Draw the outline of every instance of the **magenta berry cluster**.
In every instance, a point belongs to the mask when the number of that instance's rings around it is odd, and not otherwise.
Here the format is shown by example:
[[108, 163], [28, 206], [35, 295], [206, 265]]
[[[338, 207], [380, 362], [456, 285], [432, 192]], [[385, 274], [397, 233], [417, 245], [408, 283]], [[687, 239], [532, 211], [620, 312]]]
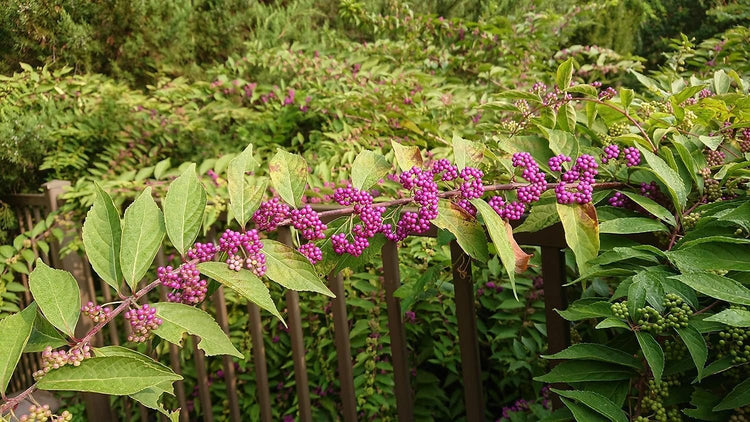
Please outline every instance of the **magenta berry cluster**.
[[467, 213], [472, 216], [476, 216], [477, 212], [476, 208], [469, 200], [465, 199], [460, 199], [462, 200], [457, 201], [456, 205], [457, 205], [461, 208]]
[[156, 316], [156, 308], [152, 307], [148, 304], [143, 304], [141, 307], [130, 309], [124, 313], [124, 318], [129, 321], [132, 331], [132, 332], [128, 337], [128, 341], [137, 342], [144, 342], [150, 338], [152, 330], [156, 329], [163, 323], [162, 319]]
[[510, 220], [519, 220], [522, 216], [525, 210], [525, 204], [518, 202], [506, 202], [505, 199], [500, 196], [495, 196], [489, 199], [488, 203], [500, 217]]
[[547, 182], [543, 173], [529, 152], [519, 152], [512, 155], [512, 165], [515, 167], [523, 168], [522, 177], [530, 182], [528, 185], [518, 188], [517, 191], [518, 198], [521, 203], [527, 204], [539, 200], [540, 196], [547, 188]]
[[87, 343], [78, 347], [73, 348], [69, 350], [53, 350], [52, 347], [48, 346], [42, 351], [42, 368], [33, 373], [33, 377], [36, 381], [52, 370], [60, 368], [66, 365], [79, 366], [83, 360], [91, 357], [91, 348]]
[[323, 257], [322, 250], [313, 243], [307, 243], [299, 246], [299, 252], [306, 257], [307, 257], [312, 264], [315, 264], [321, 261]]
[[243, 267], [251, 270], [256, 276], [260, 277], [264, 275], [266, 271], [266, 259], [265, 255], [262, 251], [263, 244], [261, 241], [257, 230], [253, 229], [246, 232], [242, 233], [227, 229], [222, 235], [219, 240], [219, 250], [227, 254], [226, 262], [230, 269], [236, 271], [240, 271]]
[[710, 149], [706, 151], [705, 155], [708, 166], [718, 166], [723, 164], [726, 158], [726, 156], [724, 152], [717, 150], [710, 150]]
[[81, 311], [83, 315], [89, 317], [94, 323], [98, 323], [106, 320], [110, 315], [112, 310], [108, 307], [104, 307], [95, 304], [90, 301], [87, 304], [81, 307]]
[[484, 188], [482, 180], [484, 174], [481, 170], [471, 167], [466, 167], [461, 171], [459, 176], [463, 181], [459, 188], [462, 198], [470, 200], [482, 197], [484, 193]]
[[[436, 173], [432, 170], [425, 170], [416, 166], [402, 173], [399, 177], [399, 181], [404, 188], [412, 192], [414, 201], [418, 206], [417, 212], [409, 211], [402, 214], [398, 222], [394, 233], [390, 224], [383, 224], [379, 230], [391, 241], [401, 241], [411, 234], [420, 234], [426, 232], [430, 226], [430, 221], [436, 218], [438, 214], [438, 187], [434, 179]], [[443, 176], [452, 169], [442, 170]]]
[[587, 154], [583, 154], [577, 158], [575, 163], [569, 170], [562, 173], [560, 182], [555, 188], [555, 192], [558, 204], [569, 204], [573, 203], [584, 204], [591, 201], [593, 192], [593, 184], [598, 173], [598, 165], [594, 157]]
[[205, 262], [212, 261], [215, 257], [219, 250], [215, 244], [211, 243], [195, 243], [192, 248], [189, 249], [186, 254], [187, 258], [191, 260], [197, 260], [200, 262]]
[[598, 96], [599, 100], [606, 101], [604, 100], [609, 100], [613, 98], [617, 95], [617, 91], [612, 87], [609, 87], [599, 92]]
[[614, 144], [609, 144], [602, 149], [604, 154], [601, 159], [602, 163], [606, 163], [610, 160], [614, 160], [618, 158], [620, 154], [620, 149], [618, 145]]
[[432, 173], [436, 176], [440, 175], [440, 181], [451, 181], [455, 180], [458, 176], [458, 168], [454, 165], [447, 159], [439, 159], [433, 163], [432, 168]]
[[750, 152], [750, 127], [748, 128], [744, 128], [741, 133], [741, 139], [739, 140], [739, 144], [741, 152], [745, 153]]
[[562, 172], [563, 168], [563, 163], [572, 161], [571, 157], [561, 154], [550, 158], [548, 161], [548, 165], [551, 171]]
[[272, 231], [284, 220], [288, 218], [290, 213], [290, 209], [288, 205], [280, 201], [278, 197], [275, 197], [270, 200], [262, 203], [252, 216], [252, 220], [259, 231]]
[[385, 210], [385, 207], [377, 207], [373, 206], [373, 197], [369, 192], [357, 189], [350, 185], [344, 188], [339, 188], [334, 191], [334, 198], [340, 205], [349, 206], [353, 206], [355, 215], [359, 217], [360, 223], [353, 227], [351, 233], [351, 242], [347, 233], [338, 233], [331, 237], [331, 241], [334, 252], [338, 254], [348, 253], [353, 256], [359, 256], [369, 245], [369, 239], [382, 230], [382, 215]]
[[167, 301], [194, 305], [204, 301], [207, 291], [207, 281], [200, 278], [200, 274], [195, 263], [189, 262], [183, 264], [176, 270], [170, 266], [157, 268], [157, 275], [163, 286], [173, 289], [167, 295]]
[[299, 230], [303, 237], [308, 240], [321, 239], [325, 238], [324, 230], [327, 230], [327, 226], [321, 221], [318, 213], [312, 209], [310, 205], [306, 205], [302, 208], [292, 210], [290, 214], [292, 223], [295, 229]]
[[635, 147], [626, 147], [623, 151], [626, 162], [626, 167], [631, 167], [639, 165], [641, 162], [641, 154], [639, 150]]

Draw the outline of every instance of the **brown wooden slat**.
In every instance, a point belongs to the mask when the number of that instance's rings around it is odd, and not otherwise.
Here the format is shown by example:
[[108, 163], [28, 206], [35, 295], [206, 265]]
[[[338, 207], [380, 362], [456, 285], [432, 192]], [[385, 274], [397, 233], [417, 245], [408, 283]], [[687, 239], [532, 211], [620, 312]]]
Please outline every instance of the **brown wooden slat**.
[[260, 408], [261, 422], [272, 422], [270, 391], [269, 385], [262, 323], [258, 306], [250, 302], [248, 302], [248, 310], [255, 372], [258, 396], [258, 401]]
[[48, 205], [47, 201], [44, 194], [12, 194], [2, 200], [15, 207], [22, 206], [40, 206], [44, 207]]
[[453, 274], [459, 342], [467, 419], [468, 422], [479, 422], [484, 421], [484, 403], [476, 320], [476, 315], [474, 307], [474, 289], [472, 276], [471, 259], [461, 248], [456, 241], [452, 241], [450, 246]]
[[[44, 220], [44, 217], [42, 216], [40, 207], [33, 207], [34, 220], [36, 224]], [[49, 255], [43, 251], [41, 251], [40, 250], [42, 259], [45, 263], [49, 265], [50, 264]]]
[[[223, 358], [224, 376], [231, 421], [236, 422], [240, 422], [241, 420], [237, 390], [237, 380], [233, 357], [225, 354]], [[216, 309], [217, 321], [226, 334], [229, 335], [229, 329], [226, 303], [223, 288], [219, 287], [213, 295], [213, 303]]]
[[[299, 296], [297, 292], [292, 290], [287, 290], [285, 293], [288, 316], [287, 320], [292, 348], [296, 387], [298, 397], [299, 409], [299, 417], [301, 422], [312, 422], [312, 416], [308, 377], [306, 366], [304, 342], [299, 302]], [[288, 227], [281, 227], [278, 232], [279, 240], [286, 245], [292, 246], [291, 234]]]
[[[120, 339], [118, 330], [117, 325], [117, 319], [116, 319], [107, 324], [110, 340], [111, 345], [120, 345]], [[100, 286], [103, 296], [105, 303], [108, 303], [112, 301], [111, 287], [103, 280], [100, 279]]]
[[[32, 299], [29, 287], [27, 274], [20, 274], [22, 283], [24, 287], [24, 294], [21, 301], [21, 308], [25, 307], [27, 304], [31, 303]], [[26, 226], [25, 221], [21, 212], [20, 209], [16, 209], [16, 215], [19, 225], [19, 231], [23, 232], [28, 230]]]
[[194, 353], [193, 357], [195, 362], [197, 383], [198, 383], [200, 401], [203, 414], [203, 418], [204, 422], [214, 422], [213, 413], [208, 382], [208, 377], [205, 359], [205, 355], [202, 350], [198, 349], [197, 344], [200, 340], [198, 337], [192, 336]]
[[[542, 247], [541, 251], [543, 284], [545, 300], [545, 311], [548, 342], [547, 354], [553, 354], [563, 350], [570, 345], [570, 324], [557, 313], [554, 309], [563, 310], [567, 308], [567, 300], [564, 289], [566, 269], [564, 251], [556, 248]], [[557, 394], [552, 394], [553, 408], [561, 408], [563, 404]], [[549, 362], [551, 366], [557, 365], [560, 361], [554, 360]], [[562, 384], [554, 384], [554, 388], [567, 388]]]
[[382, 254], [384, 281], [388, 319], [388, 325], [391, 347], [398, 421], [414, 421], [413, 401], [410, 380], [406, 342], [406, 337], [401, 313], [400, 302], [393, 294], [401, 285], [397, 244], [387, 240], [381, 250]]
[[338, 376], [340, 384], [340, 398], [343, 408], [343, 418], [344, 422], [355, 422], [357, 419], [357, 415], [355, 390], [353, 380], [353, 372], [349, 330], [346, 306], [346, 299], [342, 275], [339, 273], [329, 275], [329, 286], [331, 290], [336, 296], [333, 300], [333, 313], [335, 342], [338, 364]]

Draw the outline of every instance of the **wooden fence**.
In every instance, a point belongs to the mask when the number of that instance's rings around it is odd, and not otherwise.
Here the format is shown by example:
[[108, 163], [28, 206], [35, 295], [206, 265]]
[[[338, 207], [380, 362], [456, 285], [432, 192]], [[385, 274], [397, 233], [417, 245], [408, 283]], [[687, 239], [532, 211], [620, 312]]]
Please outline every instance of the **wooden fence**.
[[[485, 405], [480, 364], [471, 258], [453, 241], [450, 245], [461, 363], [467, 422], [485, 421]], [[517, 233], [516, 239], [519, 245], [540, 246], [548, 339], [548, 354], [558, 352], [569, 345], [569, 324], [554, 311], [568, 307], [563, 285], [566, 280], [564, 253], [566, 246], [562, 227], [558, 224], [535, 233]], [[395, 243], [388, 241], [382, 248], [381, 254], [388, 322], [391, 344], [395, 396], [399, 421], [414, 421], [414, 415], [405, 330], [399, 301], [393, 294], [401, 284], [398, 251]], [[333, 301], [334, 332], [338, 363], [339, 394], [342, 407], [341, 421], [352, 422], [358, 420], [346, 300], [341, 274], [329, 274], [328, 287], [337, 296]], [[287, 290], [285, 296], [288, 314], [286, 319], [291, 340], [300, 422], [312, 422], [312, 414], [298, 292]], [[15, 195], [5, 199], [15, 210], [22, 230], [27, 230], [59, 207], [61, 194], [69, 182], [53, 181], [44, 185], [44, 193]], [[78, 281], [82, 294], [82, 302], [94, 301], [99, 291], [108, 303], [112, 298], [109, 286], [94, 277], [88, 262], [77, 254], [69, 254], [60, 259], [58, 245], [52, 245], [48, 255], [34, 249], [35, 253], [51, 265], [70, 271]], [[264, 336], [259, 308], [249, 302], [248, 311], [261, 422], [272, 422], [271, 402], [264, 345]], [[193, 341], [194, 358], [203, 422], [213, 422], [213, 417], [206, 358]], [[234, 363], [230, 356], [223, 356], [223, 370], [231, 422], [247, 420], [240, 412]], [[115, 421], [108, 397], [93, 394], [83, 394], [89, 421]], [[11, 382], [11, 390], [20, 391], [32, 383], [31, 373], [39, 368], [39, 356], [24, 354]], [[221, 287], [213, 294], [212, 302], [216, 309], [216, 320], [228, 334], [227, 308], [223, 291]], [[175, 384], [175, 394], [182, 410], [180, 421], [198, 420], [188, 415], [186, 391], [182, 380]], [[172, 369], [179, 374], [181, 370], [177, 345], [169, 344], [169, 358]], [[108, 324], [108, 344], [119, 345], [120, 339], [117, 324]], [[280, 229], [279, 241], [292, 244], [289, 229]], [[26, 290], [21, 305], [31, 302], [27, 277], [21, 276]], [[90, 329], [92, 324], [85, 319], [77, 328], [77, 335]], [[155, 419], [145, 408], [139, 407], [141, 421]], [[167, 260], [161, 251], [157, 256], [157, 263], [162, 266]], [[435, 237], [438, 230], [433, 226], [424, 236]], [[103, 344], [102, 333], [94, 341], [94, 346]]]

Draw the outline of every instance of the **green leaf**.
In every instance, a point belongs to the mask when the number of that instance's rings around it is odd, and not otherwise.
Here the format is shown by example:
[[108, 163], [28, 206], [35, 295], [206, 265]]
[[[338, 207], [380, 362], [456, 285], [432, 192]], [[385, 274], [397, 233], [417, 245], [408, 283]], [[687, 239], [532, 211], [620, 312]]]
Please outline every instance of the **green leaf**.
[[591, 343], [580, 343], [568, 347], [567, 349], [552, 355], [542, 355], [541, 357], [545, 359], [562, 359], [585, 360], [592, 360], [612, 363], [631, 367], [637, 369], [641, 369], [641, 363], [630, 354], [601, 344]]
[[730, 308], [722, 311], [705, 319], [705, 321], [716, 322], [735, 327], [750, 327], [750, 311], [743, 309], [734, 309]]
[[608, 420], [618, 422], [628, 422], [627, 416], [621, 408], [606, 397], [597, 393], [589, 391], [567, 390], [561, 390], [552, 388], [552, 391], [563, 397], [577, 400], [599, 413], [608, 418]]
[[750, 305], [750, 291], [740, 283], [732, 279], [709, 273], [701, 272], [693, 272], [671, 277], [670, 278], [677, 280], [705, 295], [731, 303], [746, 305]]
[[667, 188], [677, 211], [681, 212], [685, 205], [687, 198], [687, 194], [682, 179], [677, 171], [673, 169], [662, 159], [647, 149], [637, 143], [636, 146], [644, 157], [649, 166], [648, 170], [652, 172]]
[[[37, 312], [36, 315], [30, 337], [24, 349], [24, 353], [28, 353], [41, 352], [47, 347], [57, 348], [68, 344], [68, 341], [64, 337], [42, 314]], [[36, 308], [36, 303], [32, 302], [34, 307]]]
[[[568, 400], [562, 397], [561, 400], [566, 407], [570, 410], [576, 422], [593, 422], [608, 421], [598, 413], [585, 406], [582, 406], [572, 401]], [[569, 418], [564, 419], [569, 421]]]
[[257, 164], [252, 154], [252, 143], [241, 153], [229, 162], [227, 170], [227, 189], [230, 201], [230, 208], [234, 217], [243, 228], [260, 203], [267, 187], [267, 181], [265, 178], [253, 179], [253, 182], [249, 182], [245, 172], [256, 170]]
[[522, 224], [515, 228], [514, 232], [518, 233], [523, 232], [528, 232], [533, 233], [553, 225], [559, 221], [559, 216], [557, 212], [556, 202], [550, 203], [538, 203], [532, 206], [527, 217], [523, 220]]
[[272, 185], [282, 199], [289, 204], [297, 208], [301, 206], [301, 198], [304, 192], [307, 182], [307, 164], [301, 156], [289, 153], [280, 149], [278, 151], [270, 161], [268, 167]]
[[299, 291], [310, 291], [320, 293], [330, 297], [336, 297], [326, 286], [317, 273], [314, 267], [306, 257], [297, 251], [279, 242], [271, 240], [265, 239], [263, 241], [264, 246], [262, 250], [266, 255], [266, 260], [267, 270], [265, 275], [277, 283], [288, 289]]
[[155, 165], [154, 170], [154, 178], [157, 179], [161, 179], [164, 174], [171, 166], [171, 160], [170, 158], [166, 158]]
[[72, 275], [66, 271], [53, 269], [48, 266], [39, 258], [36, 263], [36, 267], [29, 277], [29, 288], [39, 308], [50, 323], [60, 330], [73, 337], [80, 312], [81, 302], [78, 284]]
[[32, 303], [20, 312], [6, 317], [0, 320], [0, 394], [5, 395], [8, 384], [30, 336], [36, 315], [36, 305]]
[[74, 391], [92, 392], [113, 395], [129, 395], [163, 383], [183, 379], [178, 375], [168, 373], [138, 358], [132, 357], [114, 356], [112, 357], [95, 357], [83, 360], [79, 367], [65, 366], [51, 371], [38, 382], [38, 387], [43, 390]]
[[416, 146], [405, 146], [395, 141], [391, 141], [392, 146], [397, 165], [403, 171], [407, 171], [414, 167], [422, 167], [423, 162], [419, 148]]
[[518, 298], [515, 285], [515, 275], [517, 264], [516, 252], [513, 247], [515, 241], [512, 237], [512, 230], [508, 222], [502, 219], [497, 213], [488, 203], [481, 199], [472, 199], [471, 203], [475, 206], [482, 217], [491, 239], [510, 281], [513, 291], [515, 297]]
[[590, 265], [590, 261], [597, 257], [600, 245], [599, 236], [599, 227], [595, 207], [589, 203], [584, 205], [576, 204], [569, 205], [559, 204], [556, 205], [564, 230], [567, 244], [575, 254], [576, 262], [581, 273], [586, 273]]
[[549, 143], [549, 147], [555, 155], [566, 155], [572, 157], [577, 157], [579, 154], [579, 143], [576, 137], [571, 133], [560, 130], [545, 130]]
[[632, 89], [624, 88], [620, 88], [619, 95], [622, 107], [627, 112], [632, 102], [634, 97], [634, 93]]
[[611, 317], [604, 319], [595, 326], [596, 329], [616, 328], [620, 328], [632, 331], [631, 327], [626, 323], [619, 319]]
[[719, 70], [714, 73], [714, 86], [716, 94], [720, 95], [725, 94], [729, 91], [729, 87], [731, 86], [731, 80], [723, 70]]
[[651, 232], [667, 232], [668, 230], [662, 223], [645, 217], [631, 217], [629, 218], [618, 218], [601, 222], [599, 225], [599, 229], [600, 233], [619, 234], [650, 233]]
[[166, 231], [175, 249], [184, 256], [187, 250], [193, 244], [199, 233], [207, 200], [206, 192], [195, 171], [195, 164], [190, 164], [183, 174], [173, 181], [170, 185], [163, 203]]
[[580, 300], [575, 302], [566, 309], [557, 311], [563, 318], [569, 321], [576, 321], [586, 319], [604, 317], [612, 317], [611, 305], [609, 302], [598, 300], [600, 301], [591, 302], [588, 300]]
[[650, 213], [668, 224], [672, 226], [676, 226], [676, 222], [674, 216], [665, 208], [651, 199], [632, 192], [620, 191], [623, 194]]
[[96, 273], [108, 284], [117, 290], [122, 280], [122, 273], [119, 260], [120, 254], [122, 229], [120, 223], [119, 213], [110, 196], [95, 182], [96, 197], [92, 206], [87, 215], [82, 228], [82, 238], [87, 257]]
[[151, 196], [151, 188], [147, 187], [127, 209], [124, 214], [122, 232], [122, 247], [120, 253], [120, 260], [123, 276], [134, 292], [138, 284], [150, 267], [160, 247], [165, 235], [165, 227], [162, 213]]
[[565, 90], [569, 87], [572, 78], [573, 70], [573, 62], [572, 58], [569, 58], [562, 63], [557, 68], [555, 81], [557, 85], [560, 90]]
[[649, 333], [641, 331], [637, 331], [635, 334], [642, 351], [657, 383], [660, 382], [664, 370], [665, 360], [664, 353], [656, 339]]
[[549, 373], [534, 378], [535, 381], [550, 383], [564, 382], [565, 383], [589, 381], [612, 381], [629, 379], [633, 374], [632, 370], [619, 366], [614, 366], [606, 362], [590, 361], [576, 361], [563, 362], [553, 367]]
[[719, 411], [737, 409], [741, 408], [750, 404], [750, 379], [745, 379], [744, 381], [734, 387], [732, 391], [726, 395], [722, 401], [713, 408], [714, 411]]
[[157, 310], [157, 314], [163, 321], [162, 325], [153, 332], [157, 335], [175, 345], [181, 345], [182, 336], [185, 332], [200, 337], [198, 348], [204, 351], [207, 356], [222, 355], [229, 355], [244, 359], [243, 355], [236, 349], [222, 329], [210, 315], [197, 308], [179, 303], [165, 302], [160, 302], [153, 305]]
[[368, 150], [362, 150], [355, 159], [352, 165], [352, 171], [351, 175], [352, 181], [352, 186], [357, 189], [364, 190], [368, 190], [391, 171], [391, 165], [384, 156]]
[[226, 264], [222, 262], [206, 262], [198, 264], [198, 268], [201, 273], [213, 279], [230, 288], [253, 303], [266, 310], [281, 320], [283, 320], [275, 305], [265, 284], [250, 271], [243, 269], [236, 271], [230, 270]]
[[689, 272], [699, 270], [727, 270], [750, 271], [750, 260], [748, 260], [750, 249], [748, 245], [731, 242], [712, 242], [711, 239], [704, 238], [697, 242], [690, 242], [690, 244], [681, 245], [678, 249], [667, 252], [667, 255], [671, 262], [683, 272]]
[[455, 163], [459, 170], [463, 170], [468, 165], [480, 162], [482, 160], [484, 152], [484, 146], [480, 144], [465, 139], [454, 133], [452, 141]]
[[481, 226], [476, 219], [469, 215], [460, 207], [449, 201], [443, 200], [439, 200], [438, 217], [432, 221], [435, 226], [450, 231], [456, 238], [458, 243], [465, 252], [473, 258], [481, 262], [487, 262], [489, 258], [486, 236]]
[[702, 377], [702, 375], [708, 356], [708, 349], [704, 338], [696, 329], [691, 326], [681, 328], [676, 328], [676, 330], [687, 347], [690, 354], [695, 364], [697, 371], [699, 381]]

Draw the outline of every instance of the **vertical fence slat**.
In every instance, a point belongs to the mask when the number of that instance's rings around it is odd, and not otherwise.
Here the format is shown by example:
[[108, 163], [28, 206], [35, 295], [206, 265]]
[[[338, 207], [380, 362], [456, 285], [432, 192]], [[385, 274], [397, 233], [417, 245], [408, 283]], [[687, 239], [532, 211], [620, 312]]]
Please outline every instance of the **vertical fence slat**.
[[209, 389], [207, 369], [204, 352], [196, 347], [200, 339], [198, 337], [192, 336], [193, 348], [196, 371], [196, 377], [198, 385], [201, 407], [203, 414], [203, 418], [204, 422], [214, 422], [213, 413]]
[[461, 248], [456, 241], [452, 241], [450, 246], [453, 274], [460, 351], [467, 419], [468, 422], [484, 421], [484, 403], [480, 360], [474, 303], [474, 290], [471, 265], [471, 259]]
[[339, 273], [329, 275], [329, 286], [331, 290], [336, 296], [333, 300], [333, 311], [335, 342], [338, 364], [338, 374], [340, 385], [340, 398], [343, 408], [343, 418], [344, 422], [355, 422], [357, 419], [355, 390], [353, 380], [353, 371], [347, 312], [346, 307], [346, 299], [342, 275]]
[[[240, 422], [241, 420], [237, 390], [237, 380], [235, 370], [234, 361], [230, 355], [223, 355], [224, 377], [231, 419], [232, 422]], [[223, 288], [219, 287], [213, 295], [213, 303], [216, 308], [217, 322], [228, 336], [229, 334], [228, 317], [226, 303]]]
[[[28, 282], [28, 278], [25, 274], [21, 274], [21, 278], [24, 289], [24, 295], [21, 308], [26, 307], [24, 306], [32, 301]], [[25, 222], [19, 209], [17, 207], [16, 212], [16, 216], [19, 224], [19, 228], [20, 232], [24, 232], [31, 229], [27, 229]]]
[[[306, 367], [304, 342], [298, 292], [291, 290], [286, 290], [285, 294], [288, 316], [287, 320], [292, 348], [293, 360], [295, 375], [295, 380], [299, 406], [299, 417], [301, 422], [312, 422], [311, 404], [309, 391], [308, 376]], [[288, 246], [292, 246], [291, 232], [288, 227], [281, 227], [279, 230], [279, 240]]]
[[272, 422], [270, 393], [264, 343], [263, 331], [259, 307], [253, 303], [249, 302], [248, 309], [254, 364], [256, 380], [256, 386], [258, 394], [258, 400], [260, 407], [261, 422]]
[[[570, 330], [568, 322], [557, 313], [555, 309], [563, 310], [567, 308], [567, 300], [564, 288], [566, 273], [564, 251], [554, 247], [541, 247], [543, 287], [545, 300], [545, 311], [548, 342], [547, 354], [553, 354], [563, 350], [570, 344]], [[560, 408], [563, 404], [557, 395], [552, 394], [553, 408]], [[561, 384], [554, 384], [554, 388], [566, 388]], [[549, 365], [553, 366], [560, 362], [552, 360]]]
[[401, 282], [400, 278], [399, 261], [397, 246], [394, 242], [387, 241], [382, 248], [383, 271], [384, 277], [384, 285], [388, 318], [388, 325], [391, 348], [398, 419], [400, 421], [414, 421], [413, 404], [407, 355], [406, 338], [401, 312], [400, 301], [394, 296], [394, 292], [400, 287]]

